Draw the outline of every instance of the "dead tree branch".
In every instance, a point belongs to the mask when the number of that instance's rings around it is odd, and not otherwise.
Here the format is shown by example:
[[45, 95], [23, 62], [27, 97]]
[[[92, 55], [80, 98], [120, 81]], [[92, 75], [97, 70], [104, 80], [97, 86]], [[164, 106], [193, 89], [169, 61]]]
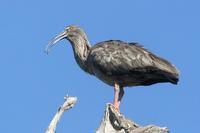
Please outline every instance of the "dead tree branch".
[[[102, 120], [102, 121], [99, 128], [97, 129], [95, 133], [169, 133], [169, 130], [165, 127], [159, 127], [154, 125], [142, 126], [141, 126], [130, 120], [126, 118], [110, 104], [107, 104], [103, 119]], [[52, 120], [45, 132], [46, 133], [55, 133], [56, 127], [56, 126], [62, 115], [65, 111], [73, 107], [75, 104], [77, 100], [77, 98], [75, 97], [65, 97], [64, 100], [65, 98], [64, 104], [60, 107], [55, 115]]]
[[96, 133], [169, 133], [169, 130], [167, 128], [159, 127], [154, 125], [150, 125], [146, 126], [143, 127], [130, 120], [126, 118], [121, 114], [110, 104], [108, 104], [106, 108], [104, 116], [99, 128], [97, 129]]
[[67, 110], [73, 107], [77, 101], [77, 98], [75, 97], [66, 96], [65, 98], [64, 96], [64, 100], [65, 100], [63, 105], [59, 107], [59, 108], [57, 112], [53, 118], [51, 122], [45, 132], [46, 133], [55, 133], [57, 123], [58, 123], [63, 113]]

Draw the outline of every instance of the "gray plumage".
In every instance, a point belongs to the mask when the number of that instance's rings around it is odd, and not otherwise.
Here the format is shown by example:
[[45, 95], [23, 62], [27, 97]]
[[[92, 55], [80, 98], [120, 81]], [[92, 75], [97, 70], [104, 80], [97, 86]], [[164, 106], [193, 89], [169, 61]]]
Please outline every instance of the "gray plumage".
[[118, 83], [120, 87], [132, 86], [145, 85], [149, 85], [157, 83], [168, 82], [175, 84], [177, 84], [179, 77], [179, 73], [175, 66], [166, 60], [157, 56], [141, 46], [136, 43], [129, 43], [118, 40], [112, 40], [101, 42], [91, 47], [84, 31], [80, 27], [76, 26], [68, 26], [65, 31], [60, 34], [48, 43], [46, 50], [48, 52], [50, 47], [54, 44], [60, 40], [65, 38], [69, 40], [72, 46], [74, 53], [74, 55], [78, 65], [86, 72], [97, 77], [102, 81], [112, 86], [116, 83]]

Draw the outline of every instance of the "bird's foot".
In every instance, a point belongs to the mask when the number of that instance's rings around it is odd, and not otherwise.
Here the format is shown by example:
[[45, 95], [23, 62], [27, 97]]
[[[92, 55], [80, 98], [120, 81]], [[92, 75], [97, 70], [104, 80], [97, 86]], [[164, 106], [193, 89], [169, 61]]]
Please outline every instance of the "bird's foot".
[[119, 110], [119, 106], [118, 106], [113, 103], [107, 103], [114, 107], [118, 112]]
[[113, 105], [115, 108], [115, 109], [119, 111], [119, 102], [114, 102]]

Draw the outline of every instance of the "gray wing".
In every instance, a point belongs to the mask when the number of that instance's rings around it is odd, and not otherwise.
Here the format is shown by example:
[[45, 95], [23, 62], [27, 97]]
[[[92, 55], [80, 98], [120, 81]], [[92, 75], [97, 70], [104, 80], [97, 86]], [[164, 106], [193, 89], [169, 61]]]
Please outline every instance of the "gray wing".
[[94, 70], [95, 69], [99, 69], [97, 70], [100, 71], [105, 74], [112, 75], [123, 75], [140, 72], [150, 72], [155, 70], [158, 71], [158, 70], [173, 73], [178, 76], [178, 72], [176, 68], [167, 61], [153, 54], [139, 45], [135, 43], [129, 44], [121, 41], [117, 41], [111, 40], [109, 41], [103, 42], [96, 45], [91, 49], [91, 53], [89, 55], [89, 61], [92, 65]]

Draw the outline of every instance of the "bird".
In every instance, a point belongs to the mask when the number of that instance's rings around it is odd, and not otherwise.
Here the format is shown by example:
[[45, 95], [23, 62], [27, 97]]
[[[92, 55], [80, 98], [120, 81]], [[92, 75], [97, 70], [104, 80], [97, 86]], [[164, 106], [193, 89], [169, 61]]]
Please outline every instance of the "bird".
[[131, 43], [119, 40], [111, 40], [103, 41], [91, 46], [87, 36], [83, 29], [79, 26], [75, 25], [70, 25], [65, 27], [63, 32], [60, 33], [55, 37], [46, 45], [45, 51], [48, 55], [51, 47], [55, 45], [58, 42], [63, 39], [67, 39], [70, 43], [72, 47], [75, 59], [80, 68], [87, 73], [96, 77], [100, 80], [109, 85], [114, 87], [114, 97], [113, 104], [116, 109], [119, 110], [120, 106], [124, 93], [124, 88], [134, 86], [147, 86], [152, 85], [158, 83], [163, 83], [168, 82], [173, 84], [177, 84], [179, 80], [179, 70], [175, 66], [165, 59], [158, 56], [142, 46], [142, 45], [138, 43], [132, 42]]

